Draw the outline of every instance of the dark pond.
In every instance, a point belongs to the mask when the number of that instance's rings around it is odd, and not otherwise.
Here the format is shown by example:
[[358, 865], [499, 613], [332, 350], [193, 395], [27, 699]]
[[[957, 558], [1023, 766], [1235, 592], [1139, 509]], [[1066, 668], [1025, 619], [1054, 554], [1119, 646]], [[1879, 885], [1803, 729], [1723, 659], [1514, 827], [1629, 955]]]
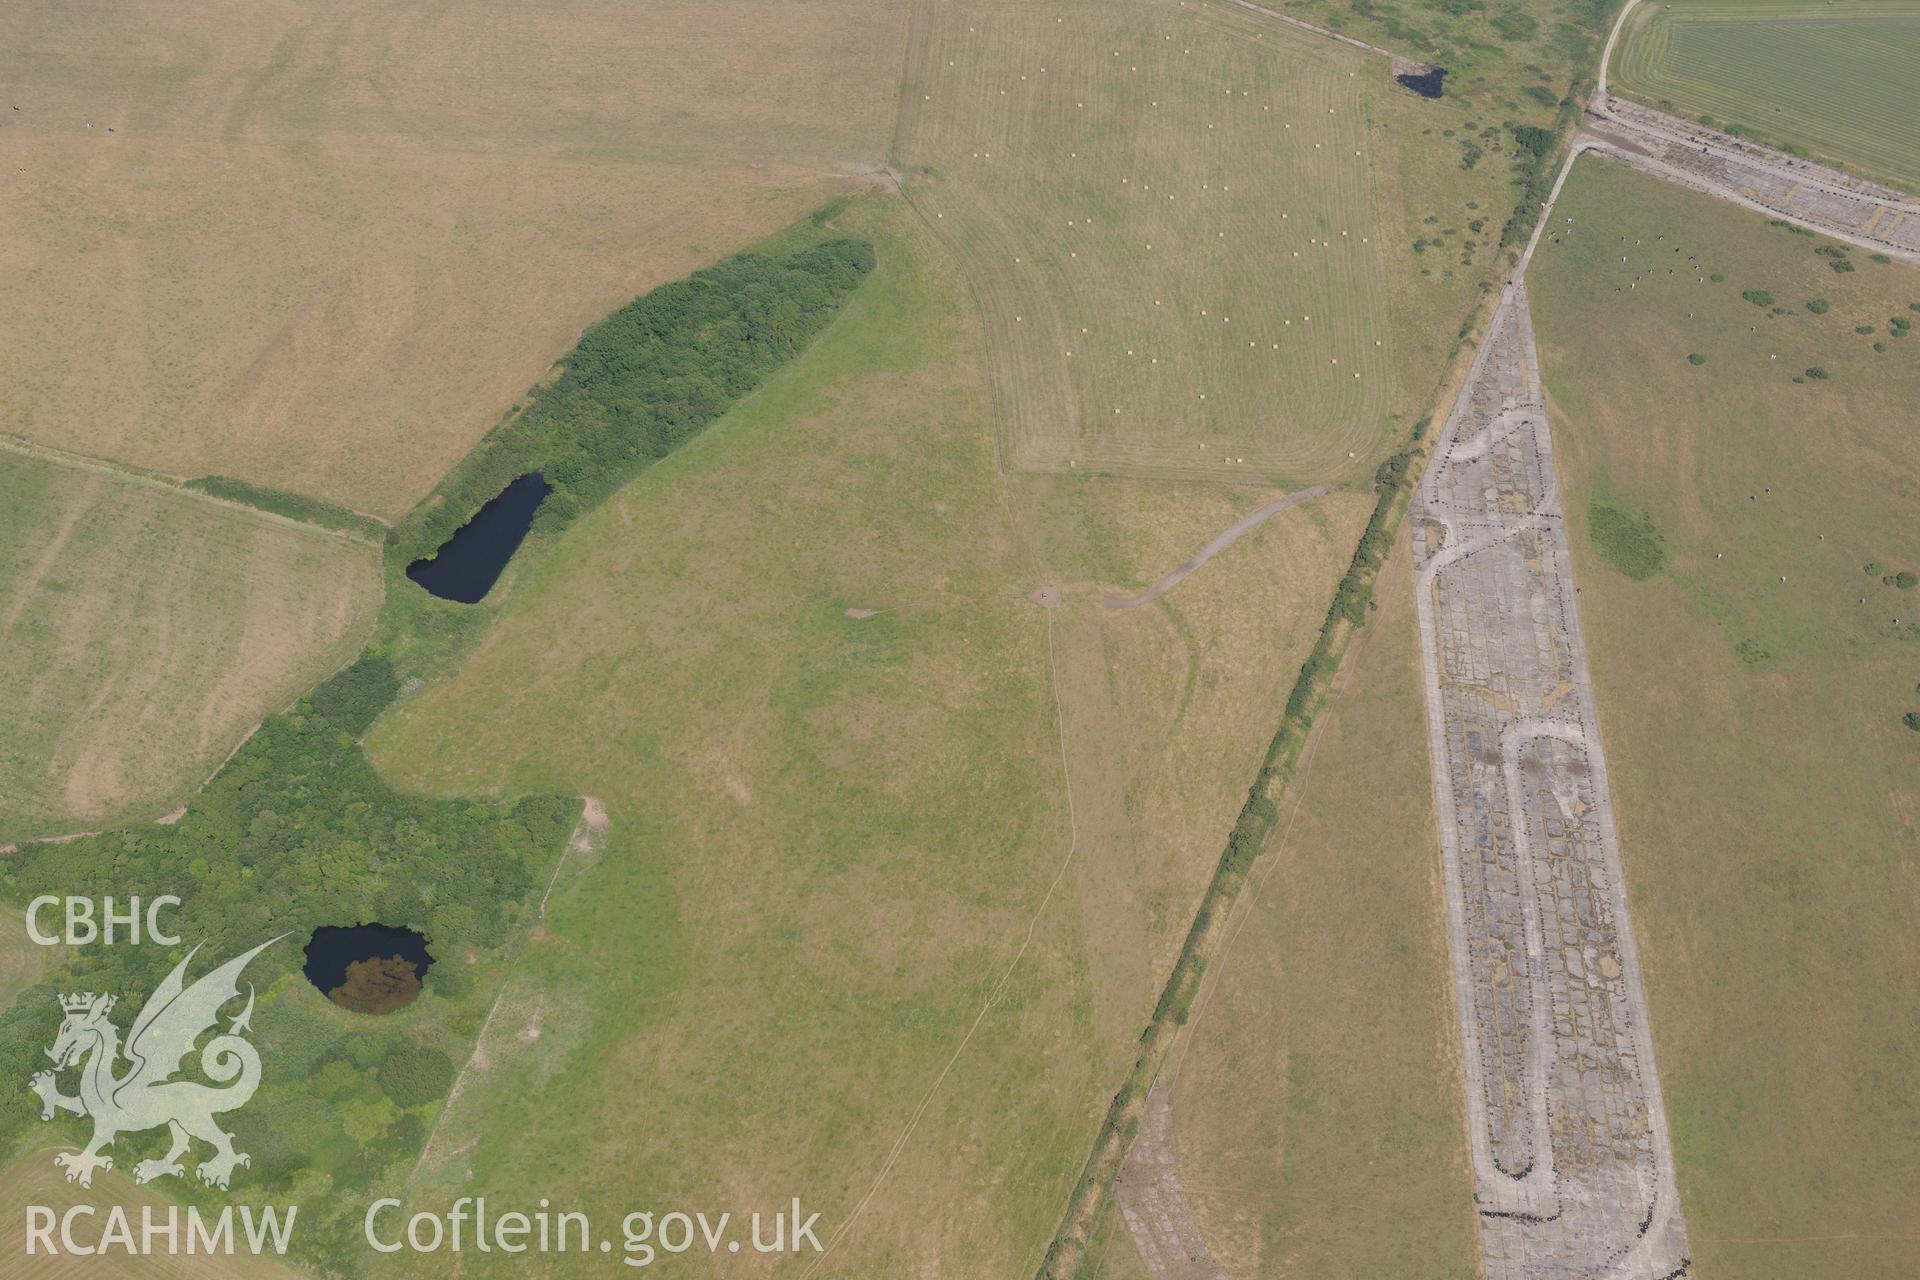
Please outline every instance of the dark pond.
[[524, 538], [540, 505], [552, 488], [538, 471], [518, 477], [486, 504], [431, 556], [414, 561], [406, 570], [408, 577], [437, 597], [464, 603], [476, 603], [485, 597]]
[[316, 928], [305, 950], [304, 976], [334, 1003], [362, 1012], [381, 1013], [409, 1005], [419, 994], [424, 977], [433, 963], [424, 936], [414, 930], [377, 924], [363, 924], [352, 926], [323, 926]]
[[1438, 99], [1443, 96], [1443, 82], [1447, 73], [1444, 68], [1434, 67], [1421, 74], [1403, 74], [1395, 77], [1398, 82], [1423, 98]]

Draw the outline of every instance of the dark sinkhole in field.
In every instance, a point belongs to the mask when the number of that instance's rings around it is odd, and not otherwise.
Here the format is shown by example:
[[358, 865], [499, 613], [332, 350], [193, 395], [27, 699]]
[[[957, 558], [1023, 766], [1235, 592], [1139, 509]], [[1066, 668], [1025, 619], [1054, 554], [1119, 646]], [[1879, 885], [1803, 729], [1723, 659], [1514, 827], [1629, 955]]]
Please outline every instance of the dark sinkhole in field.
[[406, 570], [408, 577], [435, 596], [463, 603], [476, 603], [485, 597], [525, 537], [539, 506], [552, 489], [539, 471], [517, 477], [483, 507], [431, 556], [415, 560]]
[[316, 928], [305, 951], [304, 973], [311, 983], [337, 1005], [363, 1013], [387, 1013], [410, 1004], [418, 997], [425, 975], [433, 962], [423, 935], [411, 929], [374, 923], [349, 926], [323, 926]]
[[1444, 68], [1434, 67], [1422, 73], [1416, 74], [1402, 74], [1395, 77], [1398, 82], [1423, 98], [1438, 99], [1443, 96], [1443, 82], [1447, 73]]

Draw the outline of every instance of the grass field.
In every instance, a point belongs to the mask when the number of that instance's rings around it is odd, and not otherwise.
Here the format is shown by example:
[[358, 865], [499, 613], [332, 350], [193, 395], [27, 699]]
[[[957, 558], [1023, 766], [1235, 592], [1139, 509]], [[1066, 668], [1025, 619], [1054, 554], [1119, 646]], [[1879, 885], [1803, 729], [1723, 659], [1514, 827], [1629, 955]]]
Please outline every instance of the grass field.
[[[1920, 1264], [1911, 1211], [1920, 1193], [1920, 1024], [1920, 907], [1913, 854], [1920, 836], [1920, 736], [1900, 723], [1920, 702], [1920, 598], [1880, 579], [1920, 563], [1912, 500], [1920, 485], [1910, 410], [1920, 397], [1920, 338], [1892, 336], [1890, 318], [1920, 319], [1920, 271], [1868, 262], [1836, 276], [1815, 241], [1749, 213], [1592, 159], [1579, 161], [1558, 206], [1576, 229], [1535, 256], [1530, 283], [1583, 601], [1582, 610], [1694, 1257], [1711, 1277], [1912, 1276]], [[1665, 566], [1638, 582], [1607, 566], [1620, 549], [1593, 541], [1594, 501], [1647, 518], [1659, 537]], [[1742, 299], [1764, 291], [1786, 315]], [[1831, 377], [1793, 382], [1814, 366]]]
[[[295, 1280], [299, 1273], [273, 1258], [248, 1254], [179, 1256], [131, 1254], [117, 1246], [98, 1255], [27, 1256], [27, 1206], [44, 1206], [59, 1214], [80, 1203], [94, 1207], [97, 1215], [75, 1219], [76, 1243], [97, 1244], [111, 1206], [125, 1208], [137, 1243], [141, 1227], [140, 1208], [153, 1205], [159, 1214], [156, 1221], [164, 1226], [167, 1200], [141, 1188], [119, 1173], [102, 1173], [90, 1191], [68, 1184], [53, 1162], [53, 1149], [23, 1152], [0, 1170], [0, 1255], [7, 1258], [6, 1274], [33, 1280], [275, 1280]], [[180, 1232], [184, 1250], [185, 1226], [183, 1218]]]
[[52, 963], [60, 954], [58, 948], [41, 946], [32, 942], [27, 933], [23, 911], [10, 907], [0, 907], [0, 1009], [10, 1005], [18, 995], [51, 969]]
[[1375, 202], [1369, 101], [1381, 88], [1385, 62], [1222, 5], [1055, 0], [1022, 6], [967, 3], [918, 9], [896, 161], [908, 171], [908, 191], [965, 266], [986, 318], [1009, 461], [1022, 469], [1089, 468], [1138, 474], [1203, 475], [1294, 484], [1361, 469], [1383, 440], [1394, 370], [1384, 270], [1389, 253]]
[[31, 0], [12, 9], [0, 70], [13, 110], [0, 111], [0, 218], [12, 232], [0, 263], [0, 431], [181, 475], [216, 472], [397, 517], [419, 498], [572, 343], [582, 328], [639, 293], [773, 232], [882, 160], [898, 82], [904, 10], [898, 0], [834, 0], [770, 6], [745, 0], [650, 3], [645, 22], [618, 0], [566, 0], [533, 8], [492, 0], [449, 7], [414, 0], [363, 13], [305, 0], [265, 6], [234, 1], [159, 10], [131, 24], [118, 6]]
[[1920, 119], [1903, 88], [1920, 81], [1920, 0], [1678, 0], [1641, 6], [1614, 56], [1609, 84], [1625, 94], [1693, 118], [1709, 117], [1722, 128], [1736, 126], [1759, 138], [1893, 184], [1909, 192], [1920, 190]]
[[[486, 1041], [412, 1194], [421, 1200], [534, 1187], [604, 1215], [662, 1203], [753, 1209], [799, 1194], [835, 1241], [826, 1274], [912, 1274], [958, 1258], [977, 1274], [1021, 1274], [1035, 1266], [1197, 899], [1368, 501], [1344, 494], [1271, 520], [1150, 609], [1101, 611], [1100, 594], [1146, 586], [1266, 495], [1216, 486], [996, 473], [978, 312], [930, 233], [897, 201], [864, 200], [842, 222], [877, 242], [879, 266], [840, 321], [790, 370], [574, 527], [517, 585], [503, 615], [459, 676], [406, 705], [373, 735], [373, 756], [395, 781], [436, 791], [562, 787], [604, 797], [611, 820], [604, 849], [565, 870]], [[1062, 588], [1055, 612], [1026, 599], [1042, 583]]]
[[9, 450], [0, 454], [0, 704], [7, 708], [7, 731], [0, 743], [0, 842], [73, 830], [129, 817], [151, 818], [184, 798], [258, 721], [349, 658], [364, 639], [380, 601], [379, 552], [374, 545], [102, 469], [85, 469]]
[[[1474, 1274], [1478, 1264], [1471, 1181], [1462, 1149], [1463, 1117], [1427, 764], [1416, 728], [1424, 713], [1404, 539], [1380, 579], [1379, 610], [1359, 638], [1318, 726], [1310, 760], [1281, 806], [1283, 838], [1241, 902], [1232, 941], [1197, 1002], [1173, 1084], [1177, 1137], [1186, 1192], [1218, 1262], [1234, 1277], [1311, 1275], [1455, 1278]], [[1102, 1277], [1127, 1276], [1132, 1244], [1123, 1225], [1115, 1227]]]

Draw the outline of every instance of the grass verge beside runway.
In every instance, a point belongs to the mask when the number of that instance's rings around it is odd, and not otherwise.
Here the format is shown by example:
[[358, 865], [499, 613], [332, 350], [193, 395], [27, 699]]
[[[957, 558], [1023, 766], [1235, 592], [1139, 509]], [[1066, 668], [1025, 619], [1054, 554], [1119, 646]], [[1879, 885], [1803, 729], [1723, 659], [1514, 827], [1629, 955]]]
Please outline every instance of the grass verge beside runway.
[[[1589, 157], [1578, 162], [1554, 214], [1563, 233], [1538, 251], [1529, 276], [1596, 694], [1688, 1224], [1700, 1273], [1717, 1277], [1910, 1277], [1920, 1265], [1910, 1212], [1920, 1189], [1920, 1025], [1920, 907], [1913, 854], [1920, 836], [1920, 736], [1901, 722], [1920, 702], [1920, 594], [1884, 580], [1920, 565], [1912, 502], [1920, 484], [1911, 408], [1920, 398], [1920, 338], [1894, 336], [1920, 299], [1920, 272], [1855, 255], [1857, 269], [1835, 274], [1822, 242], [1736, 208]], [[1638, 580], [1611, 567], [1588, 513], [1598, 505], [1645, 516], [1665, 555]]]
[[1346, 1275], [1444, 1279], [1474, 1274], [1478, 1249], [1463, 1139], [1462, 1089], [1426, 751], [1417, 729], [1425, 716], [1405, 538], [1380, 575], [1378, 612], [1358, 637], [1322, 712], [1316, 738], [1280, 804], [1281, 832], [1229, 928], [1233, 937], [1197, 1001], [1173, 1087], [1178, 1146], [1187, 1196], [1218, 1260], [1232, 1276]]

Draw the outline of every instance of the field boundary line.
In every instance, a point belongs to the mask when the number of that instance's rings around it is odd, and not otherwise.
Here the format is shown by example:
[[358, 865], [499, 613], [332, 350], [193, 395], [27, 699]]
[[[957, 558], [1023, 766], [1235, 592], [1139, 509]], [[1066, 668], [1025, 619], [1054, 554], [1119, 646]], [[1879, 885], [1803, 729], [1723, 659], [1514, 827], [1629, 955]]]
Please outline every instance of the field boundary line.
[[[242, 513], [261, 522], [324, 535], [359, 544], [379, 548], [383, 542], [372, 537], [295, 518], [189, 487], [191, 478], [41, 444], [10, 434], [0, 433], [0, 449], [66, 468], [105, 474], [135, 484], [184, 496], [203, 503]], [[382, 523], [386, 523], [383, 517], [356, 511]]]

